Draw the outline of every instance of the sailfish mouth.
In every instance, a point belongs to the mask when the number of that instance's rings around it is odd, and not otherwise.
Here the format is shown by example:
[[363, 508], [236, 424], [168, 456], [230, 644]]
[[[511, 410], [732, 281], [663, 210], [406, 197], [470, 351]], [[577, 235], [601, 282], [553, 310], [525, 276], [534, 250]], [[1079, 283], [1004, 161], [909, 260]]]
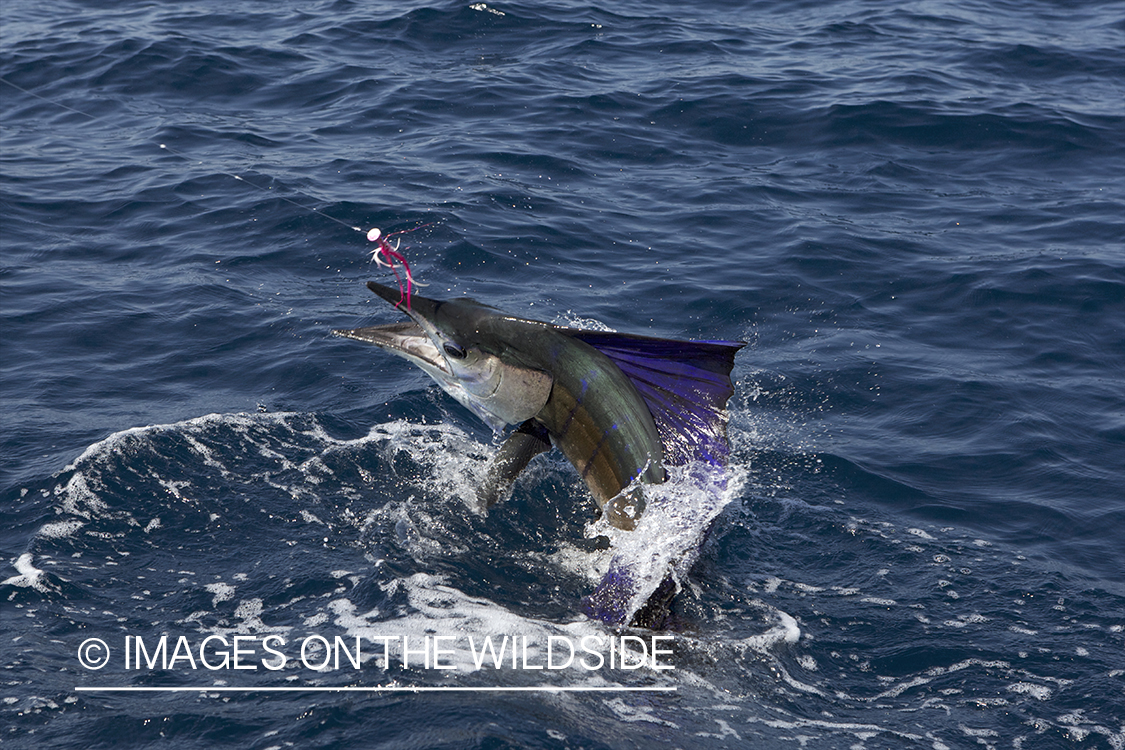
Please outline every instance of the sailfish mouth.
[[413, 322], [397, 323], [353, 329], [334, 329], [334, 334], [372, 344], [405, 358], [426, 370], [435, 369], [452, 378], [444, 357], [420, 326]]
[[453, 380], [454, 376], [443, 355], [430, 336], [426, 313], [432, 314], [439, 303], [416, 295], [412, 295], [412, 306], [409, 310], [399, 303], [399, 290], [372, 282], [367, 282], [368, 288], [380, 297], [410, 316], [413, 320], [354, 329], [333, 329], [334, 334], [372, 344], [407, 359], [435, 377], [439, 373], [445, 380]]

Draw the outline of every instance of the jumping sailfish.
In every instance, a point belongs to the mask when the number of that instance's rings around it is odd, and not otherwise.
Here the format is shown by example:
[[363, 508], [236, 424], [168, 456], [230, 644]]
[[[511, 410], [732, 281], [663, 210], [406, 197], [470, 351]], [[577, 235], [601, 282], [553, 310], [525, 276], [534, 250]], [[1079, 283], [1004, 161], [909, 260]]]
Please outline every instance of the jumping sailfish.
[[[501, 446], [477, 495], [486, 508], [505, 496], [517, 476], [534, 456], [557, 446], [578, 471], [610, 525], [632, 531], [645, 509], [643, 485], [664, 483], [667, 467], [698, 461], [723, 466], [729, 453], [726, 438], [726, 404], [733, 391], [730, 377], [735, 353], [745, 344], [731, 341], [681, 341], [570, 328], [513, 316], [470, 299], [434, 300], [414, 294], [405, 307], [400, 290], [368, 281], [368, 289], [409, 315], [410, 321], [334, 332], [340, 335], [374, 344], [419, 366], [447, 392], [498, 432], [508, 425], [518, 425]], [[640, 607], [621, 600], [635, 593], [628, 570], [618, 563], [584, 604], [588, 614], [611, 623], [659, 627], [677, 583], [663, 580]]]

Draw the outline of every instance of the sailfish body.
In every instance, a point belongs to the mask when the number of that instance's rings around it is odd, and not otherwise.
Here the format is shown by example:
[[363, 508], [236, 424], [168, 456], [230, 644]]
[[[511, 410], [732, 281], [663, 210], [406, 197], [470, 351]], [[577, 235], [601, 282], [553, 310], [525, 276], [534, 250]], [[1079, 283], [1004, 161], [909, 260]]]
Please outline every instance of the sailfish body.
[[[663, 483], [666, 466], [699, 460], [722, 465], [728, 452], [725, 437], [726, 403], [733, 391], [729, 375], [740, 341], [687, 342], [574, 329], [516, 317], [470, 299], [439, 301], [412, 294], [406, 307], [398, 290], [369, 281], [368, 289], [410, 315], [409, 322], [338, 331], [334, 333], [370, 343], [411, 361], [430, 375], [444, 390], [498, 431], [509, 425], [518, 425], [498, 451], [478, 494], [486, 508], [502, 497], [532, 457], [556, 445], [575, 467], [611, 525], [624, 530], [633, 530], [645, 507], [642, 485]], [[608, 621], [622, 616], [612, 607], [608, 616], [600, 610], [592, 614]]]

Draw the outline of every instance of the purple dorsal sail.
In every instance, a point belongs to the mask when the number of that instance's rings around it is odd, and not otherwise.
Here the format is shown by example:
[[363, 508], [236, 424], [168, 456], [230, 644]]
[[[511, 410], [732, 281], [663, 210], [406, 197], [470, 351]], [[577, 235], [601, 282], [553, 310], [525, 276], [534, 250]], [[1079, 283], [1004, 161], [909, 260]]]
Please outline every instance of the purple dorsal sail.
[[696, 459], [716, 465], [725, 465], [729, 452], [726, 436], [726, 404], [733, 392], [730, 376], [736, 353], [745, 343], [728, 341], [685, 341], [643, 337], [617, 333], [569, 329], [567, 334], [590, 345], [610, 358], [631, 380], [652, 414], [665, 449], [665, 463], [678, 466]]

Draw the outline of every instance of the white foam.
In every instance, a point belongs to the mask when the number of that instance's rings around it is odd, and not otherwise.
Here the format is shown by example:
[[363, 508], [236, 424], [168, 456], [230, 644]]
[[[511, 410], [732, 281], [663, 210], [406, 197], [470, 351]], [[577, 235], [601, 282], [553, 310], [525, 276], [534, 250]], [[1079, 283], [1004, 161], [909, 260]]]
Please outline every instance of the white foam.
[[816, 586], [799, 582], [794, 582], [793, 585], [796, 590], [806, 594], [813, 593], [820, 593], [826, 590], [822, 587]]
[[190, 481], [158, 479], [160, 485], [166, 489], [170, 495], [180, 501], [195, 505], [195, 500], [183, 494], [184, 489], [191, 486]]
[[66, 521], [52, 522], [44, 524], [38, 531], [36, 535], [45, 538], [52, 538], [59, 539], [71, 536], [76, 531], [85, 526], [85, 522], [76, 520], [68, 520]]
[[706, 533], [722, 511], [740, 491], [745, 480], [745, 470], [736, 469], [725, 471], [707, 465], [696, 464], [669, 469], [667, 481], [661, 485], [646, 485], [643, 489], [648, 504], [633, 531], [622, 531], [613, 527], [602, 517], [587, 526], [586, 537], [607, 536], [611, 542], [612, 564], [628, 569], [636, 585], [627, 610], [634, 613], [644, 604], [670, 572], [677, 583], [684, 581], [697, 558]]
[[108, 508], [88, 486], [85, 475], [81, 472], [75, 472], [63, 488], [56, 488], [56, 493], [63, 493], [62, 508], [63, 512], [91, 520], [104, 514]]
[[44, 572], [33, 565], [33, 553], [22, 553], [15, 562], [14, 566], [19, 574], [3, 580], [0, 585], [8, 585], [25, 588], [31, 588], [40, 592], [45, 592], [49, 589], [43, 581]]
[[1048, 700], [1052, 694], [1052, 690], [1048, 687], [1025, 682], [1018, 682], [1008, 686], [1008, 690], [1017, 693], [1030, 695], [1038, 700], [1043, 701]]
[[[363, 613], [347, 598], [334, 599], [328, 606], [333, 624], [345, 630], [347, 642], [356, 637], [372, 645], [362, 647], [361, 659], [376, 669], [389, 668], [388, 676], [397, 673], [403, 661], [403, 643], [408, 640], [411, 653], [411, 668], [422, 663], [425, 639], [437, 635], [449, 637], [449, 651], [443, 651], [441, 674], [448, 680], [480, 672], [505, 672], [504, 681], [595, 686], [617, 685], [617, 676], [604, 674], [602, 669], [592, 670], [578, 667], [552, 670], [523, 668], [522, 655], [519, 668], [512, 668], [512, 650], [517, 641], [531, 644], [532, 663], [545, 661], [544, 646], [552, 636], [564, 638], [573, 644], [588, 636], [608, 638], [613, 634], [601, 623], [584, 619], [561, 623], [521, 616], [489, 600], [470, 596], [449, 585], [443, 577], [419, 572], [406, 578], [392, 580], [382, 586], [390, 598], [405, 596], [407, 604], [386, 612], [379, 607]], [[636, 675], [652, 675], [664, 680], [673, 679], [676, 673], [654, 670], [647, 664], [629, 673]], [[506, 645], [506, 654], [498, 666], [494, 661]], [[493, 651], [487, 653], [483, 640], [490, 637]], [[382, 662], [385, 654], [390, 665]]]
[[232, 599], [236, 591], [235, 587], [229, 584], [220, 582], [208, 584], [204, 586], [205, 590], [213, 594], [212, 607], [216, 607], [222, 602]]
[[[99, 495], [98, 469], [129, 444], [149, 440], [155, 433], [172, 432], [188, 444], [201, 462], [227, 476], [238, 471], [239, 482], [262, 481], [306, 502], [319, 500], [318, 482], [333, 474], [324, 460], [336, 452], [376, 448], [390, 467], [403, 452], [424, 471], [415, 481], [421, 494], [459, 501], [467, 508], [477, 510], [476, 490], [496, 447], [470, 437], [465, 431], [449, 423], [425, 426], [402, 419], [374, 425], [363, 437], [343, 440], [332, 437], [311, 416], [288, 413], [212, 415], [170, 424], [123, 430], [91, 446], [69, 467], [75, 471], [63, 491], [62, 512], [88, 520], [110, 514]], [[611, 538], [612, 554], [639, 583], [628, 609], [638, 610], [670, 571], [678, 582], [685, 579], [710, 524], [739, 491], [746, 469], [733, 468], [727, 478], [709, 466], [675, 468], [667, 484], [644, 488], [649, 505], [635, 532], [620, 532], [603, 521], [587, 530], [590, 536], [603, 534]], [[417, 557], [465, 553], [450, 535], [434, 537], [433, 530], [442, 528], [446, 508], [419, 501], [407, 491], [371, 510], [362, 522], [364, 531], [375, 523], [389, 523]], [[246, 442], [274, 464], [252, 475], [221, 463], [212, 445], [215, 434], [228, 441], [231, 430], [245, 437]], [[265, 443], [261, 435], [277, 424], [309, 440], [316, 453], [298, 466]], [[558, 555], [558, 561], [569, 569], [606, 570], [609, 556], [583, 553], [572, 547]], [[155, 477], [172, 496], [182, 500], [187, 482]], [[140, 524], [124, 513], [115, 513], [131, 525], [149, 532], [161, 527], [159, 517]], [[333, 526], [308, 506], [297, 511], [306, 522]], [[278, 479], [296, 467], [303, 473], [304, 482]], [[234, 594], [216, 588], [216, 604]], [[555, 470], [541, 462], [539, 470]]]
[[696, 736], [722, 739], [729, 736], [741, 742], [743, 737], [736, 731], [725, 721], [716, 717], [712, 717], [714, 721], [718, 724], [721, 731], [717, 733], [703, 732], [697, 732]]
[[605, 332], [615, 332], [615, 330], [604, 323], [596, 319], [580, 316], [569, 310], [553, 318], [552, 324], [582, 330]]
[[800, 718], [795, 717], [789, 720], [777, 719], [769, 719], [758, 717], [749, 717], [748, 722], [758, 722], [770, 727], [790, 730], [808, 728], [836, 731], [843, 731], [853, 734], [859, 739], [864, 740], [873, 738], [881, 734], [886, 734], [916, 741], [923, 739], [920, 735], [886, 728], [873, 724], [864, 724], [852, 722], [834, 721]]
[[610, 549], [588, 551], [580, 548], [568, 542], [562, 542], [554, 553], [548, 556], [551, 563], [565, 573], [585, 578], [590, 584], [596, 584], [608, 571], [612, 553]]
[[896, 600], [874, 597], [863, 597], [860, 601], [887, 607], [896, 606], [897, 604]]
[[229, 632], [246, 633], [285, 633], [292, 629], [286, 626], [269, 626], [262, 620], [261, 616], [264, 610], [263, 599], [255, 598], [241, 600], [235, 609], [234, 615], [240, 622], [233, 628], [228, 630], [220, 628], [214, 630], [219, 633]]
[[418, 465], [429, 473], [419, 484], [419, 488], [438, 496], [459, 499], [467, 508], [478, 510], [477, 491], [495, 447], [472, 438], [463, 430], [452, 424], [422, 425], [404, 419], [373, 426], [366, 436], [353, 440], [336, 440], [318, 430], [315, 436], [324, 440], [327, 446], [322, 455], [330, 455], [333, 451], [372, 444], [379, 445], [385, 459], [390, 465], [398, 452], [405, 452]]
[[[737, 643], [760, 652], [768, 651], [783, 643], [793, 644], [799, 641], [801, 634], [799, 626], [793, 617], [784, 612], [771, 608], [776, 624], [767, 631], [763, 633], [737, 640]], [[762, 605], [761, 601], [756, 603]]]
[[618, 697], [605, 701], [605, 705], [611, 709], [619, 720], [627, 722], [646, 722], [679, 729], [679, 725], [666, 719], [660, 718], [654, 715], [654, 707], [650, 705], [629, 705], [622, 698]]
[[501, 17], [507, 15], [504, 12], [491, 7], [482, 2], [470, 4], [469, 7], [471, 9], [480, 12], [486, 12]]
[[797, 658], [797, 661], [800, 666], [808, 671], [818, 671], [818, 665], [815, 659], [810, 655], [802, 655]]
[[299, 510], [299, 512], [303, 520], [307, 523], [313, 523], [327, 526], [328, 524], [323, 521], [313, 513], [305, 509]]

